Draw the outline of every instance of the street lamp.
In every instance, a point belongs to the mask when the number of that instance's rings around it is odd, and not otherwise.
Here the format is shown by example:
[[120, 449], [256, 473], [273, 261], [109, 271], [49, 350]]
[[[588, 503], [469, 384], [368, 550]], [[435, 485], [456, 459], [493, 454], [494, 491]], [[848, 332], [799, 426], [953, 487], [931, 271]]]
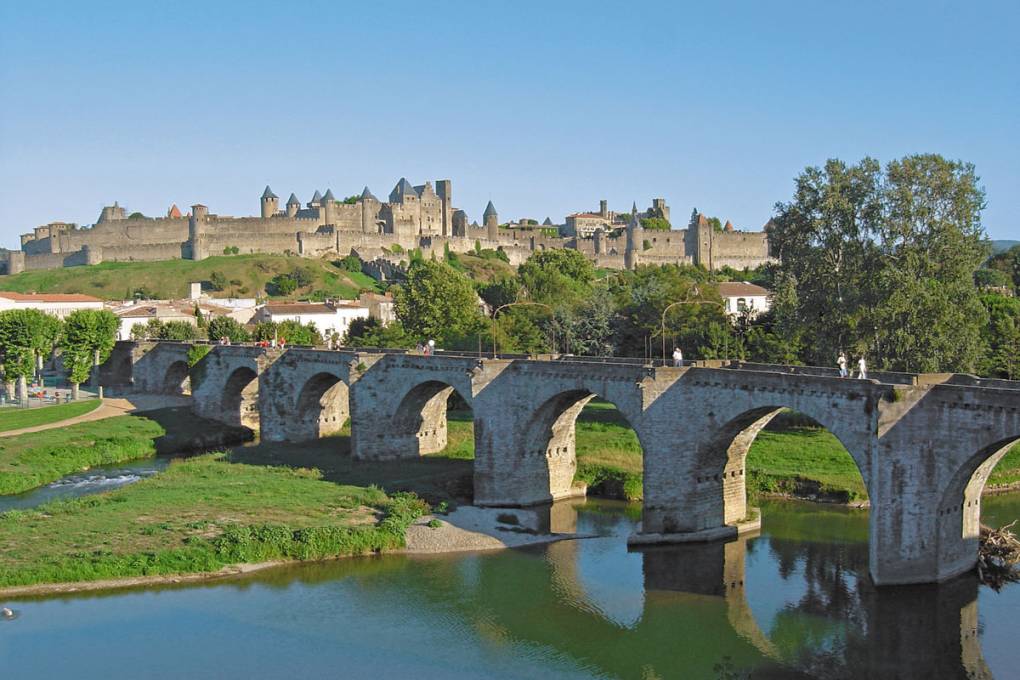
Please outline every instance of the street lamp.
[[[667, 365], [666, 360], [665, 325], [665, 316], [670, 309], [676, 306], [690, 304], [710, 304], [715, 305], [721, 308], [725, 315], [725, 308], [721, 303], [708, 300], [690, 300], [691, 297], [700, 297], [700, 291], [697, 285], [693, 285], [689, 290], [685, 300], [674, 302], [670, 304], [663, 310], [660, 321], [661, 349], [663, 366]], [[724, 354], [728, 357], [728, 334], [726, 335]]]
[[[542, 307], [549, 311], [550, 315], [554, 317], [554, 312], [550, 306], [542, 303], [527, 301], [516, 301], [499, 306], [494, 312], [492, 319], [492, 326], [493, 358], [495, 359], [497, 355], [496, 324], [496, 318], [499, 312], [505, 308], [518, 305], [529, 305]], [[553, 351], [555, 354], [555, 329], [553, 329]]]

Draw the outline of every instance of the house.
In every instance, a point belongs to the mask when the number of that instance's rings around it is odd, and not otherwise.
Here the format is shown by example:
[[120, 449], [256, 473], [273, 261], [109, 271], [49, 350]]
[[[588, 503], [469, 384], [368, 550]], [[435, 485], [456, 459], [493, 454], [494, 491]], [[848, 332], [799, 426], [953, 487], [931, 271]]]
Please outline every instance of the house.
[[114, 306], [110, 309], [120, 320], [117, 339], [124, 340], [131, 339], [132, 328], [139, 324], [143, 326], [156, 319], [164, 323], [172, 321], [181, 321], [197, 326], [198, 320], [194, 311], [198, 308], [206, 320], [223, 316], [232, 316], [232, 309], [203, 302], [197, 302], [190, 300], [153, 300], [149, 301], [123, 303], [118, 306]]
[[0, 311], [19, 309], [35, 309], [63, 319], [71, 313], [78, 310], [85, 309], [101, 310], [104, 306], [103, 300], [90, 296], [81, 294], [29, 294], [1, 291], [0, 296]]
[[344, 337], [352, 321], [357, 318], [369, 318], [370, 308], [357, 302], [340, 300], [323, 303], [300, 302], [294, 303], [268, 303], [258, 308], [252, 322], [274, 322], [295, 321], [304, 325], [312, 323], [322, 336], [327, 339], [335, 334]]
[[374, 293], [364, 292], [357, 298], [360, 305], [368, 308], [370, 317], [376, 319], [384, 326], [385, 326], [396, 320], [395, 306], [395, 302], [392, 296], [388, 294], [384, 295]]
[[723, 300], [726, 313], [733, 318], [747, 314], [751, 319], [769, 310], [771, 306], [771, 292], [763, 287], [747, 282], [724, 282], [718, 284], [718, 291]]

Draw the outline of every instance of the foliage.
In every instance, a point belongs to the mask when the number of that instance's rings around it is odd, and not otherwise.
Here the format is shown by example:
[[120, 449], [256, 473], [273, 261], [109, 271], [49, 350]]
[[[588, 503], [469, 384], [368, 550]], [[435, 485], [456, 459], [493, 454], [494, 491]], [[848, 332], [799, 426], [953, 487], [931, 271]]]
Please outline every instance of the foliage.
[[980, 352], [980, 329], [985, 317], [973, 284], [973, 274], [988, 254], [979, 217], [985, 201], [972, 166], [933, 155], [918, 155], [891, 162], [883, 169], [878, 162], [867, 157], [854, 167], [833, 159], [822, 168], [807, 168], [797, 179], [793, 200], [777, 205], [777, 214], [769, 228], [770, 244], [780, 260], [779, 273], [794, 290], [775, 302], [778, 317], [797, 327], [812, 342], [804, 344], [802, 358], [813, 364], [829, 365], [841, 349], [871, 355], [873, 366], [907, 371], [972, 370]]
[[226, 276], [220, 271], [212, 271], [210, 275], [209, 282], [210, 287], [215, 291], [222, 291], [227, 286], [228, 282]]
[[1020, 299], [987, 293], [981, 297], [981, 301], [988, 314], [989, 322], [982, 329], [982, 341], [985, 347], [977, 371], [982, 375], [1010, 379], [1020, 378]]
[[266, 292], [272, 296], [287, 296], [293, 294], [296, 290], [298, 286], [297, 282], [291, 274], [278, 274], [269, 281], [266, 286]]
[[201, 331], [197, 326], [186, 321], [176, 320], [172, 320], [163, 324], [158, 337], [162, 340], [173, 340], [180, 341], [195, 340], [201, 338]]
[[656, 231], [667, 231], [671, 230], [671, 223], [666, 219], [659, 217], [650, 217], [646, 218], [641, 218], [640, 222], [643, 229]]
[[527, 291], [530, 300], [558, 306], [575, 303], [589, 292], [591, 284], [594, 279], [594, 267], [584, 254], [575, 250], [561, 249], [540, 250], [519, 267], [519, 277], [523, 288]]
[[417, 342], [404, 329], [400, 321], [395, 321], [385, 326], [377, 319], [373, 317], [357, 318], [352, 320], [347, 332], [342, 341], [342, 345], [354, 347], [407, 348], [413, 347]]
[[208, 340], [217, 341], [221, 338], [226, 337], [233, 343], [247, 342], [250, 338], [249, 333], [241, 323], [229, 316], [221, 316], [212, 318], [209, 322], [207, 328]]
[[234, 255], [239, 254], [239, 246], [228, 246], [223, 249], [223, 255]]
[[4, 376], [7, 381], [34, 375], [37, 357], [43, 357], [49, 355], [57, 344], [61, 333], [62, 325], [58, 318], [34, 309], [10, 310], [0, 312], [0, 351]]
[[194, 367], [206, 356], [211, 352], [213, 346], [202, 344], [196, 344], [189, 347], [187, 354], [187, 363], [190, 369]]
[[353, 254], [345, 257], [336, 263], [338, 267], [346, 271], [354, 273], [360, 273], [362, 269], [362, 262], [358, 256]]
[[293, 320], [287, 320], [280, 322], [261, 322], [256, 325], [253, 335], [253, 339], [259, 341], [270, 341], [274, 339], [284, 342], [289, 345], [315, 346], [323, 344], [323, 340], [313, 321], [306, 324]]
[[357, 203], [360, 199], [360, 195], [352, 195], [343, 199], [340, 203], [348, 205], [353, 205]]
[[113, 348], [119, 323], [118, 317], [108, 310], [85, 310], [75, 310], [66, 317], [61, 345], [63, 352], [63, 362], [71, 383], [83, 383], [89, 378], [96, 354], [100, 363], [106, 362]]
[[409, 266], [406, 282], [397, 290], [395, 298], [396, 313], [406, 331], [415, 337], [433, 339], [442, 344], [453, 338], [477, 333], [483, 324], [477, 301], [477, 296], [471, 283], [468, 279], [445, 263], [417, 260]]
[[505, 277], [479, 286], [478, 291], [481, 298], [495, 310], [500, 306], [511, 303], [517, 300], [521, 291], [521, 285], [517, 278]]
[[144, 219], [144, 214], [136, 211], [137, 212], [132, 212], [128, 217], [128, 219]]

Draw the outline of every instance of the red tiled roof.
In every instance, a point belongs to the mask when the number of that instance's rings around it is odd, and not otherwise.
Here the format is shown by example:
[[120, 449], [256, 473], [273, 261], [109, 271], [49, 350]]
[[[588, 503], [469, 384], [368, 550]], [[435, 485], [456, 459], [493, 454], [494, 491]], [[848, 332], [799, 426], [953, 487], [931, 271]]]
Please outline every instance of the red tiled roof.
[[294, 314], [322, 314], [335, 315], [335, 310], [331, 307], [324, 304], [308, 303], [291, 303], [289, 304], [268, 304], [264, 307], [268, 313], [273, 314], [289, 315]]
[[82, 294], [27, 294], [14, 292], [0, 291], [0, 297], [11, 300], [25, 302], [102, 302], [100, 299], [90, 296]]

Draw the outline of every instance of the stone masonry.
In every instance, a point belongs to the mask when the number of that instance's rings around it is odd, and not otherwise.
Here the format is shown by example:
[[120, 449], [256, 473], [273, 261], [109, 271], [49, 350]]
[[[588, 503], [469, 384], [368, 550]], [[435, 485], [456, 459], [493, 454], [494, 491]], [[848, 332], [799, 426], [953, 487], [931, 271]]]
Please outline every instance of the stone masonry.
[[584, 492], [573, 484], [576, 467], [574, 423], [583, 405], [596, 396], [615, 404], [637, 433], [644, 455], [644, 509], [642, 533], [633, 539], [636, 543], [701, 541], [731, 538], [750, 526], [745, 490], [747, 452], [757, 433], [784, 407], [813, 417], [843, 443], [858, 467], [870, 496], [870, 573], [878, 585], [939, 582], [971, 569], [976, 559], [981, 491], [993, 466], [1020, 437], [1020, 383], [958, 375], [920, 375], [878, 372], [868, 381], [839, 379], [831, 370], [717, 362], [682, 368], [655, 367], [636, 361], [592, 362], [565, 357], [546, 360], [447, 355], [427, 357], [397, 351], [365, 352], [218, 346], [185, 373], [186, 343], [121, 343], [101, 373], [106, 380], [143, 391], [179, 392], [188, 380], [196, 413], [225, 423], [247, 425], [268, 440], [301, 441], [336, 432], [350, 416], [352, 453], [356, 459], [401, 459], [439, 451], [446, 445], [446, 401], [455, 391], [473, 411], [475, 444], [474, 483], [476, 505], [511, 506], [538, 504]]

